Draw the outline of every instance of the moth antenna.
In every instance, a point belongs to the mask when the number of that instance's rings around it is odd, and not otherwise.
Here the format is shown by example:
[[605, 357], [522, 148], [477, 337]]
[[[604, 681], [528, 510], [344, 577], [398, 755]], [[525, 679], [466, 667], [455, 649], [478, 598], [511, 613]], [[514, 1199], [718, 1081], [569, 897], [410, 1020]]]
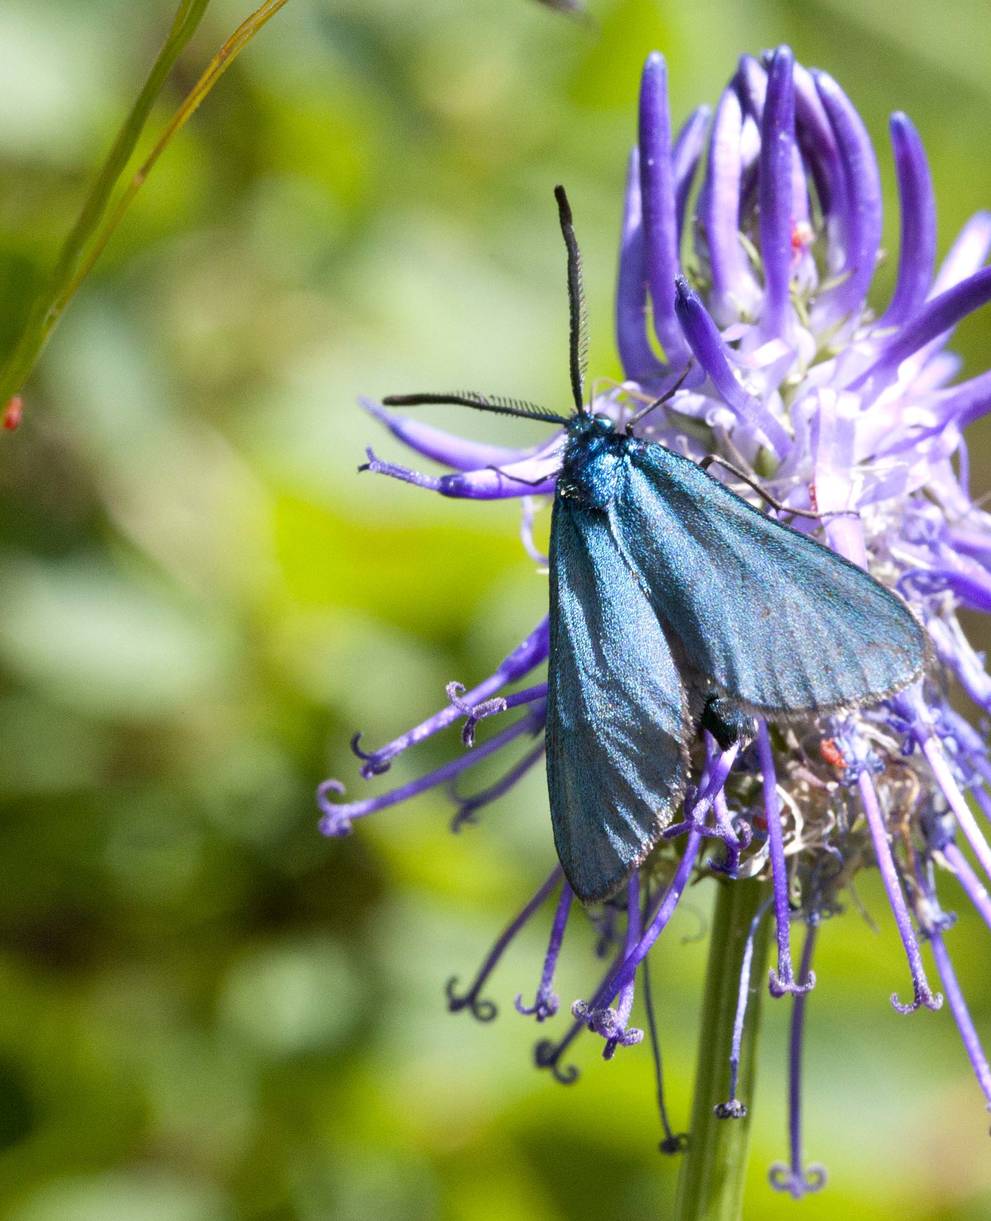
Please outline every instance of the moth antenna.
[[405, 407], [436, 404], [443, 405], [460, 405], [486, 412], [536, 420], [566, 426], [570, 423], [567, 418], [525, 401], [496, 396], [485, 395], [469, 391], [444, 393], [418, 393], [384, 396], [381, 401], [384, 406]]
[[652, 401], [629, 419], [625, 425], [627, 434], [631, 433], [635, 425], [654, 409], [668, 401], [679, 391], [686, 379], [692, 367], [693, 359], [690, 359], [672, 387], [663, 394]]
[[560, 184], [553, 188], [558, 207], [560, 225], [567, 251], [567, 281], [569, 305], [569, 355], [571, 388], [576, 411], [579, 415], [585, 412], [584, 395], [584, 385], [588, 355], [588, 317], [583, 283], [582, 260], [574, 228], [572, 211], [564, 187]]

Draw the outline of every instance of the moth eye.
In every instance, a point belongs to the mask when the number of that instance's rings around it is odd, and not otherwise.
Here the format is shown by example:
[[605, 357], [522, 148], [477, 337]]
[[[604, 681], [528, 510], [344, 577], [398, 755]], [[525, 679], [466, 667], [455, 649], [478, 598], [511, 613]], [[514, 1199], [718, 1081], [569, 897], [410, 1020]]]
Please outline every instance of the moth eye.
[[592, 417], [592, 421], [597, 431], [601, 433], [607, 433], [614, 430], [614, 421], [608, 416], [601, 414], [596, 414]]

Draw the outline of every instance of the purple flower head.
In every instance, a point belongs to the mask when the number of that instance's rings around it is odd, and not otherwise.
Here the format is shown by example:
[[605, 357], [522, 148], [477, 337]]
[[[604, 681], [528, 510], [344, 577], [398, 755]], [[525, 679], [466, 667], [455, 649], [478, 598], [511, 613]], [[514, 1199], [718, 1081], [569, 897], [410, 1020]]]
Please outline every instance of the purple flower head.
[[[711, 873], [722, 887], [765, 878], [769, 895], [750, 924], [733, 990], [738, 1001], [731, 1045], [725, 1047], [727, 1092], [716, 1113], [730, 1121], [747, 1113], [737, 1091], [755, 942], [768, 920], [776, 933], [770, 993], [791, 998], [790, 1159], [772, 1169], [771, 1184], [796, 1196], [824, 1186], [824, 1171], [803, 1162], [800, 1101], [802, 1042], [815, 945], [860, 868], [878, 869], [904, 950], [912, 993], [891, 1000], [899, 1012], [940, 1008], [944, 1000], [930, 983], [922, 950], [927, 946], [980, 1088], [991, 1105], [991, 1072], [951, 964], [952, 922], [937, 898], [942, 875], [951, 872], [991, 929], [991, 851], [971, 804], [991, 818], [991, 763], [985, 738], [949, 702], [960, 694], [976, 713], [991, 712], [991, 679], [960, 625], [958, 610], [991, 611], [991, 517], [969, 497], [965, 428], [991, 409], [991, 372], [963, 381], [949, 346], [956, 323], [991, 299], [991, 213], [974, 216], [937, 270], [935, 205], [923, 144], [906, 115], [891, 116], [891, 140], [902, 225], [896, 281], [890, 302], [868, 301], [882, 234], [882, 197], [875, 152], [853, 104], [830, 75], [803, 68], [783, 46], [757, 60], [745, 56], [713, 110], [697, 109], [676, 134], [667, 103], [667, 66], [657, 53], [646, 61], [621, 223], [615, 332], [626, 381], [595, 396], [591, 409], [642, 435], [695, 462], [713, 454], [736, 470], [728, 482], [759, 506], [753, 486], [764, 488], [777, 514], [900, 592], [928, 633], [933, 656], [924, 678], [879, 706], [772, 725], [759, 718], [725, 740], [708, 724], [690, 745], [694, 771], [678, 818], [620, 895], [585, 910], [556, 867], [499, 937], [470, 985], [449, 984], [449, 1006], [491, 1019], [490, 978], [512, 938], [557, 893], [545, 959], [534, 989], [519, 991], [516, 1009], [543, 1024], [563, 1012], [572, 1022], [536, 1045], [536, 1063], [567, 1084], [577, 1077], [568, 1049], [586, 1031], [601, 1037], [605, 1059], [644, 1039], [634, 1013], [642, 1009], [660, 1082], [660, 1056], [646, 975], [648, 955], [690, 884]], [[347, 801], [337, 780], [320, 787], [324, 834], [346, 835], [356, 821], [439, 785], [457, 782], [486, 756], [504, 759], [501, 779], [456, 801], [455, 827], [471, 821], [543, 760], [549, 638], [547, 619], [469, 690], [452, 681], [437, 713], [370, 753], [353, 743], [365, 780], [385, 773], [397, 754], [458, 725], [465, 750], [451, 733], [451, 761], [405, 785], [372, 797]], [[565, 435], [558, 429], [538, 448], [511, 450], [469, 442], [370, 404], [369, 409], [409, 450], [446, 468], [429, 476], [368, 454], [368, 469], [453, 498], [521, 500], [524, 546], [541, 561], [530, 534], [534, 498], [553, 493]], [[552, 983], [569, 921], [589, 917], [598, 925], [606, 968], [581, 997], [561, 1006]], [[525, 409], [552, 424], [564, 418], [493, 397], [492, 409]], [[672, 1132], [659, 1090], [666, 1151], [684, 1143]], [[795, 929], [805, 930], [797, 970], [791, 946]]]

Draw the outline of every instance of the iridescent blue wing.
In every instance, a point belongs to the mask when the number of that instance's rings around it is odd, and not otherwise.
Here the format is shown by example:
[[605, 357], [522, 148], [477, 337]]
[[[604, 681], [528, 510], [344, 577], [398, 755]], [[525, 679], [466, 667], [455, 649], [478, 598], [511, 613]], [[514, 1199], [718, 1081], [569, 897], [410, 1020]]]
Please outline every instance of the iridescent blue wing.
[[659, 620], [637, 578], [618, 551], [607, 514], [580, 506], [558, 494], [554, 503], [550, 558], [550, 643], [547, 721], [547, 771], [552, 823], [559, 860], [574, 891], [585, 902], [612, 895], [655, 845], [683, 791], [686, 777], [687, 710], [682, 685]]
[[878, 702], [920, 676], [927, 658], [926, 634], [902, 601], [869, 575], [820, 544], [761, 513], [693, 463], [655, 444], [632, 440], [627, 450], [627, 476], [619, 484], [613, 514], [622, 525], [619, 544], [647, 588], [681, 666], [706, 678], [743, 709], [776, 718], [837, 710]]

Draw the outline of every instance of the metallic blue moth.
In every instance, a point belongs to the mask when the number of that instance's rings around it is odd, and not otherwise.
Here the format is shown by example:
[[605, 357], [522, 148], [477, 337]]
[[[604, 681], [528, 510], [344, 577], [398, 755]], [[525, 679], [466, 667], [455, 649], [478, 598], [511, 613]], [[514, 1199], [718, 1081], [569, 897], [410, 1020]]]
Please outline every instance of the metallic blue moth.
[[705, 704], [776, 721], [823, 714], [879, 702], [921, 676], [928, 656], [925, 632], [902, 601], [876, 580], [826, 547], [759, 511], [695, 463], [584, 408], [584, 318], [580, 258], [567, 199], [560, 186], [556, 191], [566, 245], [571, 321], [570, 367], [575, 413], [566, 419], [537, 408], [478, 395], [402, 395], [382, 400], [389, 405], [449, 402], [563, 424], [568, 432], [553, 504], [550, 553], [550, 639], [546, 741], [549, 802], [556, 849], [567, 880], [580, 899], [587, 902], [610, 897], [647, 857], [675, 816], [689, 777], [689, 751]]

